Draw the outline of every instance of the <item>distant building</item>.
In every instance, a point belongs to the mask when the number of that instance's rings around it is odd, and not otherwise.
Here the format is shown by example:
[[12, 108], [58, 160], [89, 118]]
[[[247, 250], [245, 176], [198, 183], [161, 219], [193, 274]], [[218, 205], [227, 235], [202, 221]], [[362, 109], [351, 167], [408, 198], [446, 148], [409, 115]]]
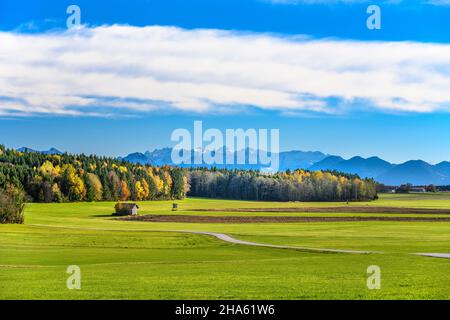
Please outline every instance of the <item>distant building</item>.
[[426, 189], [422, 187], [412, 187], [410, 190], [410, 192], [425, 193], [426, 191]]
[[138, 213], [139, 206], [137, 204], [133, 203], [117, 203], [115, 206], [115, 215], [121, 216], [132, 215], [137, 215]]

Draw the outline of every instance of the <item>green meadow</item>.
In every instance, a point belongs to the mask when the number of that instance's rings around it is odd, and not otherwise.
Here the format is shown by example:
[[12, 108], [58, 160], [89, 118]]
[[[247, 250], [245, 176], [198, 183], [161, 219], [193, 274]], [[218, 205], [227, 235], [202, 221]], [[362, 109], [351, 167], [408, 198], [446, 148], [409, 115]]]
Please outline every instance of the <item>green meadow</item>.
[[[114, 202], [97, 203], [29, 204], [25, 207], [25, 225], [0, 225], [0, 299], [450, 299], [450, 260], [418, 256], [413, 253], [450, 253], [450, 222], [384, 221], [323, 222], [301, 223], [188, 223], [121, 221], [111, 216], [114, 209]], [[166, 215], [243, 216], [359, 216], [450, 217], [442, 214], [396, 214], [387, 212], [377, 213], [352, 213], [348, 212], [324, 213], [282, 212], [283, 208], [355, 206], [369, 206], [415, 208], [450, 208], [450, 194], [428, 194], [382, 195], [378, 201], [364, 203], [278, 203], [203, 199], [191, 198], [178, 202], [179, 211], [171, 211], [173, 201], [140, 202], [139, 214]], [[184, 231], [196, 231], [225, 233], [237, 239], [267, 244], [320, 248], [377, 251], [371, 254], [329, 253], [259, 247], [228, 243], [211, 236], [192, 234]], [[69, 290], [66, 285], [67, 269], [72, 264], [81, 268], [81, 290]], [[381, 267], [381, 289], [372, 291], [367, 288], [367, 268], [372, 265]], [[226, 210], [279, 208], [281, 212], [239, 212]]]

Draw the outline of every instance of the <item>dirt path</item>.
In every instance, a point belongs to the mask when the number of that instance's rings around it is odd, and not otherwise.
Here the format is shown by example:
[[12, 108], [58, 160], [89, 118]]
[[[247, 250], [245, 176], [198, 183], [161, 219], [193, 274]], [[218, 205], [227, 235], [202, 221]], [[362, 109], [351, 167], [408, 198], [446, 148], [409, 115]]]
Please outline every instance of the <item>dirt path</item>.
[[378, 253], [380, 252], [362, 251], [355, 250], [333, 249], [323, 249], [306, 247], [290, 246], [277, 245], [265, 244], [253, 242], [245, 241], [236, 239], [228, 235], [220, 233], [210, 232], [205, 232], [183, 231], [177, 231], [179, 232], [203, 235], [207, 235], [215, 237], [221, 240], [229, 243], [245, 245], [252, 246], [265, 247], [272, 248], [285, 249], [289, 249], [309, 252], [330, 253], [339, 253], [362, 254], [367, 254]]
[[418, 255], [428, 257], [441, 258], [450, 259], [450, 253], [418, 253], [420, 254], [415, 254]]
[[288, 249], [307, 252], [320, 253], [338, 253], [361, 254], [369, 254], [380, 253], [382, 252], [352, 250], [338, 249], [316, 248], [296, 246], [275, 245], [259, 243], [241, 240], [236, 239], [226, 234], [213, 232], [200, 231], [178, 230], [150, 230], [120, 229], [111, 229], [93, 228], [75, 227], [55, 226], [40, 224], [33, 224], [29, 226], [50, 228], [74, 230], [97, 231], [124, 232], [164, 232], [183, 233], [199, 235], [205, 235], [214, 237], [222, 241], [230, 243], [251, 246], [264, 247], [280, 249]]

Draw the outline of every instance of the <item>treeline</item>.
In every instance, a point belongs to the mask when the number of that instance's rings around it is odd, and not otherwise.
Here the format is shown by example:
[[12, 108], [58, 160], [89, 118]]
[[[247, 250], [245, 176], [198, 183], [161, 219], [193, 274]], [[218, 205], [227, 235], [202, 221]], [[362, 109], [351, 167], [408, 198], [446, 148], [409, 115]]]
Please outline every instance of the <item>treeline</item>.
[[272, 175], [266, 175], [256, 171], [192, 169], [188, 174], [189, 178], [190, 190], [188, 195], [201, 197], [231, 199], [246, 200], [279, 201], [369, 201], [377, 198], [376, 183], [373, 179], [361, 179], [355, 175], [344, 174], [333, 171], [321, 171], [313, 172], [301, 170], [289, 171]]
[[283, 172], [270, 175], [255, 171], [198, 168], [189, 170], [170, 166], [156, 167], [134, 164], [116, 159], [91, 155], [49, 155], [36, 152], [20, 152], [0, 145], [0, 189], [13, 187], [25, 192], [29, 201], [42, 202], [103, 201], [131, 201], [174, 199], [183, 199], [186, 195], [202, 197], [244, 200], [283, 201], [360, 201], [377, 199], [376, 182], [371, 179], [361, 179], [357, 176], [330, 171], [323, 172], [319, 171], [315, 172], [300, 170]]
[[422, 189], [427, 192], [433, 193], [437, 192], [441, 192], [450, 191], [450, 186], [437, 186], [432, 184], [426, 185], [414, 185], [410, 183], [399, 185], [401, 186], [387, 186], [383, 184], [378, 183], [377, 186], [377, 191], [380, 193], [393, 193], [391, 192], [400, 193], [407, 193], [414, 192], [416, 188], [417, 189]]
[[22, 190], [27, 194], [31, 201], [40, 202], [100, 201], [124, 201], [131, 200], [135, 201], [165, 199], [180, 199], [184, 198], [188, 189], [187, 177], [182, 169], [170, 167], [156, 167], [137, 165], [111, 158], [94, 156], [78, 155], [48, 155], [35, 152], [20, 152], [0, 146], [0, 188], [11, 186]]

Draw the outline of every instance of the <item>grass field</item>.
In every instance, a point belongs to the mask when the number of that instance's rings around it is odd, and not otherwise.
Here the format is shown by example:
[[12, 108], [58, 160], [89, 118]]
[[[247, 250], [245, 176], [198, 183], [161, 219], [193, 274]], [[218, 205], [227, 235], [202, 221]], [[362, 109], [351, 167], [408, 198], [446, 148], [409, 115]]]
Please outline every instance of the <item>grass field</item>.
[[[431, 252], [450, 253], [450, 222], [410, 222], [376, 221], [293, 223], [191, 223], [119, 221], [110, 216], [115, 203], [96, 203], [54, 204], [29, 204], [26, 208], [26, 221], [24, 225], [0, 225], [0, 299], [450, 299], [450, 260], [417, 256], [410, 253]], [[344, 209], [338, 213], [234, 212], [226, 209], [260, 208], [374, 206], [421, 208], [450, 208], [450, 194], [410, 194], [406, 195], [382, 195], [379, 200], [368, 203], [281, 203], [195, 199], [179, 201], [179, 211], [171, 212], [172, 201], [146, 202], [140, 204], [140, 214], [167, 215], [256, 216], [393, 216], [430, 217], [430, 214], [346, 213]], [[383, 252], [374, 254], [313, 253], [287, 249], [256, 247], [227, 243], [210, 236], [190, 234], [178, 231], [204, 231], [225, 233], [238, 239], [262, 243], [320, 248], [366, 250]], [[366, 268], [371, 265], [379, 265], [382, 273], [382, 285], [380, 290], [368, 290]], [[81, 290], [68, 290], [66, 285], [68, 265], [78, 265], [81, 269]], [[214, 208], [217, 212], [195, 211]], [[449, 215], [433, 214], [432, 217], [449, 217]]]

